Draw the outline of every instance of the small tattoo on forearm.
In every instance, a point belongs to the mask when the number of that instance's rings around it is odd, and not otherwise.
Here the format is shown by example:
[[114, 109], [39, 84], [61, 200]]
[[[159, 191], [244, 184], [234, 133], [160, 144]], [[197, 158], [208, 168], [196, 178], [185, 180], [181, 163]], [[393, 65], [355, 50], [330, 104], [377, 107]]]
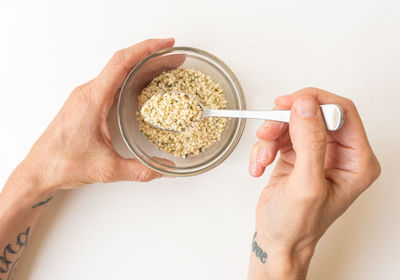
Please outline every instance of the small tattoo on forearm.
[[53, 199], [53, 196], [51, 196], [45, 200], [33, 205], [32, 208], [32, 209], [46, 204], [49, 202]]
[[[13, 263], [8, 276], [6, 280], [11, 280], [14, 274], [15, 270], [15, 268], [20, 258], [17, 258], [14, 263]], [[1, 280], [1, 277], [0, 279]]]
[[262, 249], [259, 246], [255, 240], [256, 236], [257, 236], [257, 232], [255, 232], [253, 239], [252, 247], [252, 251], [254, 252], [256, 256], [263, 264], [267, 262], [266, 261], [267, 257], [268, 257], [266, 252]]
[[[7, 244], [3, 250], [3, 254], [0, 257], [0, 273], [6, 273], [10, 272], [10, 273], [6, 279], [10, 279], [10, 276], [15, 268], [16, 263], [18, 262], [19, 258], [18, 258], [14, 261], [10, 260], [11, 255], [14, 255], [21, 251], [21, 249], [25, 246], [26, 246], [29, 235], [30, 229], [30, 227], [27, 227], [26, 231], [19, 234], [18, 233], [16, 245], [13, 249], [13, 247], [11, 243]], [[0, 280], [4, 279], [0, 277]]]

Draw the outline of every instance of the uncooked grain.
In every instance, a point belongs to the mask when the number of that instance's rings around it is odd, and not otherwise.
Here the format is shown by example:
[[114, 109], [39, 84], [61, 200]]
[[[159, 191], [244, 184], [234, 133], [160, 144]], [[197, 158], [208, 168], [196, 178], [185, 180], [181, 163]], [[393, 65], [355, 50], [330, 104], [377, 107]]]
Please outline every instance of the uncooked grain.
[[[163, 151], [177, 156], [186, 157], [192, 155], [197, 155], [204, 151], [217, 141], [219, 141], [226, 124], [226, 118], [207, 117], [202, 120], [194, 127], [188, 128], [181, 132], [167, 131], [153, 126], [144, 120], [143, 116], [137, 111], [137, 115], [139, 122], [139, 127], [145, 137]], [[205, 108], [214, 109], [226, 109], [226, 100], [220, 85], [213, 80], [207, 75], [197, 70], [182, 68], [164, 72], [155, 78], [143, 89], [139, 97], [139, 108], [142, 108], [143, 104], [153, 96], [168, 93], [185, 93], [194, 96]]]
[[167, 93], [163, 94], [154, 95], [141, 107], [141, 114], [145, 121], [156, 127], [168, 130], [177, 131], [181, 132], [198, 124], [202, 117], [202, 109], [196, 99], [185, 93]]

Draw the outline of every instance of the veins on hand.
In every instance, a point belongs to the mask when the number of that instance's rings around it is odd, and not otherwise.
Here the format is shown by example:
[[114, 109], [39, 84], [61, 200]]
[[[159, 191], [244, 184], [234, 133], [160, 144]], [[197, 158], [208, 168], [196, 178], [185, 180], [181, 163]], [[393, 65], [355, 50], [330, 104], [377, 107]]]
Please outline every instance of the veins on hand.
[[257, 236], [257, 232], [256, 231], [253, 238], [252, 247], [252, 251], [260, 261], [264, 264], [266, 263], [266, 260], [268, 256], [266, 252], [261, 248], [260, 247], [255, 240], [256, 236]]
[[[10, 273], [7, 278], [8, 279], [9, 279], [15, 267], [15, 265], [18, 260], [18, 257], [15, 261], [11, 260], [9, 258], [18, 253], [22, 250], [22, 248], [26, 246], [29, 235], [30, 229], [30, 227], [26, 227], [28, 228], [23, 232], [19, 233], [17, 237], [16, 246], [12, 246], [11, 243], [7, 244], [3, 250], [3, 254], [0, 257], [0, 273], [6, 273], [10, 272]], [[0, 278], [0, 280], [2, 280], [2, 278]]]

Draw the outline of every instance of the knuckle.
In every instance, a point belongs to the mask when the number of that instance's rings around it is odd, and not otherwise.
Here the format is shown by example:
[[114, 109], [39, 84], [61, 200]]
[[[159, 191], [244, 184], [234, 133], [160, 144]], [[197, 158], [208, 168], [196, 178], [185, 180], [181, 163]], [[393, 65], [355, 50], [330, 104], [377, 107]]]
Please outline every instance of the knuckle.
[[77, 97], [79, 100], [85, 102], [85, 103], [91, 99], [93, 94], [93, 90], [92, 83], [90, 82], [88, 82], [78, 86], [73, 90], [72, 95], [73, 96]]
[[114, 182], [118, 180], [118, 172], [116, 172], [120, 169], [118, 167], [117, 162], [112, 159], [110, 159], [103, 162], [93, 162], [93, 168], [91, 171], [91, 177], [95, 180], [93, 181], [98, 182], [105, 183]]
[[375, 176], [375, 180], [376, 179], [381, 175], [382, 169], [380, 164], [378, 160], [376, 160]]
[[155, 176], [154, 175], [154, 171], [148, 168], [143, 168], [139, 173], [137, 177], [137, 181], [142, 182], [148, 182], [152, 180]]
[[368, 188], [380, 175], [381, 173], [381, 166], [375, 155], [371, 152], [363, 162], [361, 169], [360, 167], [360, 172], [358, 180], [359, 180], [359, 188], [361, 192]]
[[304, 91], [309, 92], [313, 92], [319, 90], [318, 88], [314, 87], [307, 87], [303, 89]]
[[324, 202], [328, 195], [328, 187], [326, 182], [324, 178], [309, 178], [307, 179], [296, 176], [290, 178], [287, 183], [290, 187], [286, 190], [289, 192], [287, 196], [290, 196], [294, 203], [298, 203], [300, 205], [311, 205], [309, 206], [318, 205]]
[[354, 101], [348, 98], [344, 98], [344, 101], [346, 105], [350, 108], [354, 108], [352, 109], [356, 108], [356, 106], [354, 102], [352, 102]]
[[114, 176], [113, 172], [110, 171], [106, 168], [94, 168], [91, 172], [91, 176], [94, 182], [98, 182], [105, 183], [113, 182], [117, 179]]
[[372, 183], [374, 181], [380, 176], [381, 172], [381, 166], [375, 155], [372, 154], [368, 164], [369, 168], [368, 173], [370, 174], [371, 178], [370, 177]]
[[326, 146], [327, 138], [326, 132], [324, 131], [317, 131], [319, 132], [312, 133], [308, 135], [307, 139], [305, 139], [305, 149], [309, 150], [310, 151], [320, 152], [324, 150]]
[[317, 93], [319, 93], [322, 91], [318, 88], [314, 87], [308, 87], [304, 88], [299, 92], [303, 95], [313, 95]]
[[82, 94], [82, 93], [87, 91], [88, 89], [87, 90], [88, 84], [86, 83], [84, 84], [82, 84], [74, 88], [73, 93], [76, 94]]
[[258, 149], [262, 149], [261, 148], [266, 146], [266, 142], [265, 142], [261, 140], [259, 140], [255, 145], [254, 143], [254, 148], [258, 150]]
[[121, 49], [121, 50], [116, 51], [113, 55], [111, 59], [111, 64], [114, 66], [118, 66], [123, 64], [125, 59], [126, 52], [125, 49]]

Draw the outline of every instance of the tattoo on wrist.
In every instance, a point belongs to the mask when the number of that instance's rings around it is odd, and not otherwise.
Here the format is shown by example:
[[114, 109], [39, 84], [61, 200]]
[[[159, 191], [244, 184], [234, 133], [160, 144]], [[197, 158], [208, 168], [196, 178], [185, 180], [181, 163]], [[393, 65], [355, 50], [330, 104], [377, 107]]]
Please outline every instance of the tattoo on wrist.
[[255, 240], [256, 236], [257, 236], [257, 232], [255, 232], [253, 239], [252, 246], [252, 250], [255, 254], [258, 259], [264, 264], [266, 263], [266, 260], [268, 256], [266, 252], [261, 248], [260, 247]]
[[45, 200], [40, 202], [33, 205], [32, 208], [33, 209], [40, 206], [44, 205], [51, 201], [53, 198], [53, 196], [51, 196]]
[[[1, 257], [0, 255], [0, 274], [2, 273], [6, 273], [10, 272], [10, 273], [6, 279], [10, 279], [16, 264], [18, 262], [19, 258], [18, 258], [14, 261], [9, 258], [16, 254], [22, 250], [22, 248], [26, 246], [29, 235], [30, 229], [30, 227], [26, 227], [28, 228], [23, 232], [19, 233], [17, 237], [16, 245], [13, 249], [13, 247], [11, 243], [7, 244], [3, 250], [3, 253]], [[4, 279], [0, 277], [0, 280]]]

